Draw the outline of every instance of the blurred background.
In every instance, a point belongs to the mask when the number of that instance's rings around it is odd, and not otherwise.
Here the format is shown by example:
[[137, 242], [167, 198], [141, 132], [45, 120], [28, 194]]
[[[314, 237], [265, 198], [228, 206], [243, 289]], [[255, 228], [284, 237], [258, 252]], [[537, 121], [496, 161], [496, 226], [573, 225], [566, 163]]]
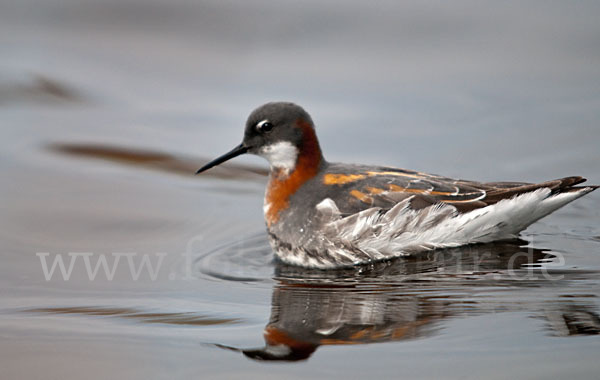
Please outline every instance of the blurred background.
[[[3, 113], [3, 133], [12, 153], [29, 147], [34, 141], [99, 140], [212, 157], [239, 142], [246, 115], [258, 105], [271, 100], [292, 100], [304, 106], [313, 116], [328, 159], [388, 164], [463, 177], [538, 180], [571, 174], [596, 175], [585, 163], [598, 161], [599, 153], [600, 26], [596, 20], [600, 6], [596, 1], [561, 2], [377, 1], [369, 5], [355, 1], [175, 1], [26, 0], [1, 4], [0, 102]], [[41, 78], [66, 88], [67, 93], [50, 91]], [[566, 159], [571, 166], [562, 169]]]
[[[0, 239], [0, 358], [7, 377], [109, 377], [117, 373], [133, 378], [205, 374], [228, 377], [290, 375], [290, 367], [264, 367], [200, 343], [216, 342], [240, 347], [262, 345], [262, 329], [270, 317], [274, 276], [262, 218], [262, 196], [266, 179], [260, 174], [267, 164], [255, 157], [242, 157], [206, 176], [193, 177], [196, 168], [240, 143], [248, 112], [267, 101], [286, 100], [300, 104], [312, 115], [327, 160], [388, 165], [474, 180], [540, 181], [579, 174], [600, 185], [600, 1], [365, 1], [0, 0]], [[296, 375], [397, 374], [398, 364], [412, 377], [468, 376], [467, 367], [489, 378], [521, 375], [570, 377], [597, 373], [598, 339], [557, 341], [531, 320], [531, 311], [502, 316], [478, 317], [443, 326], [449, 331], [434, 338], [367, 348], [322, 349], [305, 367], [293, 367]], [[584, 270], [594, 274], [540, 293], [509, 293], [482, 299], [488, 310], [521, 310], [527, 300], [545, 300], [560, 307], [564, 295], [597, 320], [600, 220], [597, 191], [531, 227], [525, 238], [566, 257], [559, 270]], [[87, 281], [84, 269], [76, 266], [73, 280], [44, 280], [37, 251], [58, 254], [77, 251], [109, 254], [113, 252], [168, 253], [160, 279], [132, 281], [125, 267], [112, 281]], [[201, 241], [193, 250], [199, 258], [211, 251], [212, 259], [195, 261], [195, 281], [171, 281], [183, 274], [180, 252], [189, 251], [191, 241]], [[254, 252], [241, 257], [222, 257], [218, 247], [249, 237], [261, 241]], [[452, 294], [458, 298], [479, 292], [463, 284], [437, 287], [440, 298]], [[418, 351], [432, 361], [411, 360]], [[182, 323], [179, 312], [192, 317], [192, 323]], [[568, 359], [570, 364], [547, 360], [551, 356]], [[529, 356], [510, 354], [516, 345]], [[439, 347], [453, 347], [451, 356]], [[477, 363], [466, 359], [477, 354]], [[448, 372], [450, 356], [454, 372]]]

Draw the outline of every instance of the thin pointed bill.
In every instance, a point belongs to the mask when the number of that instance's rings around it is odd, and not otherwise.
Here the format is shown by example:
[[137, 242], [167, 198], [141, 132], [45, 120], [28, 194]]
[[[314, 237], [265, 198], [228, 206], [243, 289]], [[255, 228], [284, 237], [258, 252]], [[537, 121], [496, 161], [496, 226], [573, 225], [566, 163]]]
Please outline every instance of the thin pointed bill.
[[242, 144], [240, 144], [233, 149], [229, 152], [211, 161], [198, 170], [196, 173], [197, 174], [201, 173], [211, 168], [231, 159], [247, 152], [250, 149]]

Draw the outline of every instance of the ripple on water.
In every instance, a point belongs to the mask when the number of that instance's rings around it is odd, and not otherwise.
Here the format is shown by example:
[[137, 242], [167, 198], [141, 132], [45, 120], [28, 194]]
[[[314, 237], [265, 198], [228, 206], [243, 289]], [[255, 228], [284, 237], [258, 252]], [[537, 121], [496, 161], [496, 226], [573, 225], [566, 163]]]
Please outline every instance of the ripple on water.
[[74, 307], [54, 307], [36, 308], [21, 310], [25, 312], [39, 314], [48, 314], [71, 315], [89, 316], [116, 317], [138, 321], [139, 323], [154, 324], [182, 325], [195, 326], [205, 326], [235, 324], [242, 322], [237, 318], [217, 318], [202, 314], [190, 312], [152, 312], [134, 308], [105, 307], [95, 306], [76, 306]]
[[199, 257], [194, 263], [195, 272], [202, 276], [207, 276], [214, 279], [241, 282], [271, 282], [274, 270], [274, 256], [265, 233], [262, 232], [251, 235], [239, 240], [230, 242], [220, 246]]
[[213, 280], [266, 283], [270, 285], [276, 282], [299, 282], [307, 285], [322, 284], [338, 286], [347, 286], [353, 284], [370, 287], [406, 286], [417, 283], [430, 282], [439, 286], [443, 283], [457, 284], [465, 281], [471, 286], [476, 284], [489, 286], [510, 283], [518, 283], [521, 287], [529, 283], [536, 284], [546, 276], [551, 274], [566, 275], [572, 279], [578, 276], [589, 277], [588, 271], [565, 271], [552, 267], [557, 257], [548, 250], [529, 247], [524, 240], [475, 245], [443, 250], [436, 250], [417, 255], [380, 262], [325, 271], [317, 269], [310, 269], [287, 265], [277, 260], [263, 231], [235, 241], [224, 244], [205, 253], [194, 262], [194, 270], [196, 274]]

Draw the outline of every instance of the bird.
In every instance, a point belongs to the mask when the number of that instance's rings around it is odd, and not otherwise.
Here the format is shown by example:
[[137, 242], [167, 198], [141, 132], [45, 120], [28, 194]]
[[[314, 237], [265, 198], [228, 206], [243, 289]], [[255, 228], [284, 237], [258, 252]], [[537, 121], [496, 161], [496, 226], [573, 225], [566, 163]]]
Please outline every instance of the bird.
[[284, 263], [308, 268], [329, 269], [353, 266], [417, 254], [421, 252], [518, 238], [520, 232], [533, 223], [574, 200], [595, 190], [598, 186], [576, 186], [587, 180], [578, 175], [538, 183], [512, 182], [480, 182], [457, 179], [392, 167], [328, 162], [323, 155], [311, 116], [300, 106], [291, 102], [268, 102], [251, 112], [246, 122], [242, 143], [223, 155], [205, 164], [196, 175], [244, 153], [261, 156], [269, 162], [270, 172], [264, 199], [263, 209], [269, 241], [278, 259]]

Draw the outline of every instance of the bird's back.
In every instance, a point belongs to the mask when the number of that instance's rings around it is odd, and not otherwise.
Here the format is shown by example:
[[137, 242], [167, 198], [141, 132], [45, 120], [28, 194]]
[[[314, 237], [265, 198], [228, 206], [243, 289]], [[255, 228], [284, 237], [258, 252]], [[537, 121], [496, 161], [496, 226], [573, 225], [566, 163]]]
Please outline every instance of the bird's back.
[[594, 190], [596, 186], [580, 187], [575, 185], [585, 182], [585, 178], [574, 176], [535, 184], [516, 182], [483, 183], [449, 178], [395, 168], [339, 164], [328, 164], [291, 198], [291, 206], [279, 226], [271, 231], [272, 242], [280, 250], [279, 255], [283, 260], [295, 264], [324, 268], [394, 257], [435, 248], [442, 248], [514, 238], [529, 225], [568, 203]]

